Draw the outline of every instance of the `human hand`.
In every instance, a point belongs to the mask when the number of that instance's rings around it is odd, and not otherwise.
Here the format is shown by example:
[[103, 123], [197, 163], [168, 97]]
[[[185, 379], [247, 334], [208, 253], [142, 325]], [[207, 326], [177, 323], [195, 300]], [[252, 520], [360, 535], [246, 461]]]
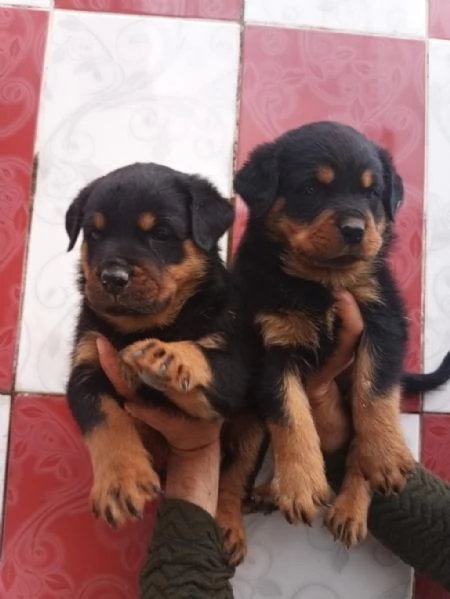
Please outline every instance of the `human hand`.
[[168, 412], [150, 405], [145, 405], [141, 403], [139, 398], [131, 391], [121, 373], [119, 354], [104, 337], [99, 336], [97, 340], [97, 347], [102, 368], [118, 393], [127, 400], [124, 408], [133, 416], [159, 432], [165, 437], [173, 451], [191, 451], [203, 448], [211, 444], [219, 441], [222, 421], [218, 420], [209, 421], [194, 419], [180, 412]]
[[346, 411], [342, 398], [342, 385], [337, 384], [339, 379], [345, 384], [344, 376], [349, 374], [354, 358], [354, 354], [365, 326], [358, 306], [353, 296], [348, 292], [341, 292], [336, 297], [337, 302], [336, 311], [342, 322], [338, 337], [336, 350], [321, 370], [307, 378], [305, 382], [305, 389], [309, 399], [313, 416], [320, 439], [322, 450], [326, 452], [334, 451], [341, 447], [349, 438], [351, 427], [350, 415]]

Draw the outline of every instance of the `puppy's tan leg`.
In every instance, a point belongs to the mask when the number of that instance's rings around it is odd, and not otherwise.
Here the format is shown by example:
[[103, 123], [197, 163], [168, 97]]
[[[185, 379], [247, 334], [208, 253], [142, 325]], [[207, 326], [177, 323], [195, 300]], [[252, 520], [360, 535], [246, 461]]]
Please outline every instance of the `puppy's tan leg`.
[[345, 546], [350, 547], [356, 545], [364, 540], [367, 535], [367, 522], [368, 512], [371, 501], [371, 493], [370, 486], [361, 473], [349, 470], [346, 474], [340, 491], [333, 504], [327, 511], [325, 518], [325, 523], [327, 527], [336, 540], [340, 540]]
[[113, 526], [121, 525], [129, 518], [134, 519], [142, 517], [146, 502], [154, 499], [160, 494], [160, 481], [152, 465], [151, 457], [144, 447], [138, 432], [130, 416], [111, 398], [104, 396], [100, 398], [104, 421], [95, 427], [84, 437], [91, 456], [94, 477], [91, 495], [91, 503], [94, 514], [103, 518]]
[[321, 452], [319, 438], [313, 421], [307, 396], [299, 379], [294, 373], [286, 372], [283, 379], [281, 392], [285, 417], [285, 421], [269, 422], [268, 426], [271, 436], [274, 463], [273, 494], [276, 504], [289, 522], [294, 523], [301, 521], [311, 524], [317, 515], [320, 507], [328, 502], [330, 495], [330, 491], [325, 474], [324, 460]]
[[265, 435], [265, 427], [261, 421], [250, 415], [238, 415], [227, 424], [228, 430], [228, 438], [226, 443], [231, 453], [230, 462], [224, 466], [220, 476], [218, 506], [216, 518], [224, 534], [225, 551], [230, 564], [235, 566], [242, 562], [245, 557], [247, 549], [246, 538], [243, 521], [243, 502], [246, 497], [250, 480], [257, 465], [258, 459]]
[[358, 471], [369, 481], [372, 488], [386, 493], [395, 492], [400, 492], [406, 484], [407, 476], [414, 468], [415, 462], [408, 448], [401, 429], [400, 414], [400, 408], [401, 390], [399, 385], [393, 388], [382, 397], [374, 397], [372, 391], [372, 379], [371, 360], [367, 351], [363, 346], [358, 353], [354, 369], [354, 383], [352, 399], [353, 420], [355, 431], [355, 436], [349, 458], [349, 468]]

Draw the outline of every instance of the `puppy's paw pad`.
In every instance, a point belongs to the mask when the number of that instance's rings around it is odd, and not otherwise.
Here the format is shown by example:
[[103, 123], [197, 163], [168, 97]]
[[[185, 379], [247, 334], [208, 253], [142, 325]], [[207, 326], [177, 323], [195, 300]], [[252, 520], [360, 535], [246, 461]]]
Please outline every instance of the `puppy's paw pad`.
[[182, 355], [177, 350], [177, 343], [165, 343], [155, 339], [141, 341], [129, 346], [122, 354], [122, 359], [141, 379], [145, 383], [158, 389], [162, 390], [168, 387], [184, 392], [189, 391], [191, 387], [192, 377], [189, 367], [184, 363]]

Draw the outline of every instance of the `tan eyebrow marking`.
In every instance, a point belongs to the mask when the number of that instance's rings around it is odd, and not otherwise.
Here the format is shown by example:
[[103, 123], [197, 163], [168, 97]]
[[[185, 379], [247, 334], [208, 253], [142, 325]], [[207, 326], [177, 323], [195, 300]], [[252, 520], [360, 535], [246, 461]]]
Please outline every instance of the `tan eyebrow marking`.
[[148, 212], [144, 212], [139, 215], [138, 220], [138, 225], [142, 231], [147, 231], [151, 230], [153, 226], [154, 226], [156, 221], [155, 217], [152, 213]]
[[316, 175], [317, 179], [322, 183], [327, 185], [331, 184], [334, 180], [336, 175], [334, 170], [331, 166], [321, 165], [317, 170]]
[[364, 170], [361, 176], [361, 183], [362, 187], [366, 189], [371, 187], [373, 185], [374, 181], [374, 174], [372, 170], [371, 169], [368, 169]]
[[106, 224], [106, 220], [104, 214], [100, 212], [95, 212], [93, 216], [93, 224], [96, 229], [100, 231], [104, 229]]

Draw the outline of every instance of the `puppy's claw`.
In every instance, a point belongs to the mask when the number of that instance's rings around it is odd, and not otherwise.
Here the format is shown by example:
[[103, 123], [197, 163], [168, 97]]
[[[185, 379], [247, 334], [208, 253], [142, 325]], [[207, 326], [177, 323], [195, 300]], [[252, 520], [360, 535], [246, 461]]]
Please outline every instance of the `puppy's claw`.
[[117, 524], [112, 514], [112, 512], [109, 506], [108, 506], [105, 511], [105, 517], [107, 522], [111, 527], [115, 529], [117, 528]]

